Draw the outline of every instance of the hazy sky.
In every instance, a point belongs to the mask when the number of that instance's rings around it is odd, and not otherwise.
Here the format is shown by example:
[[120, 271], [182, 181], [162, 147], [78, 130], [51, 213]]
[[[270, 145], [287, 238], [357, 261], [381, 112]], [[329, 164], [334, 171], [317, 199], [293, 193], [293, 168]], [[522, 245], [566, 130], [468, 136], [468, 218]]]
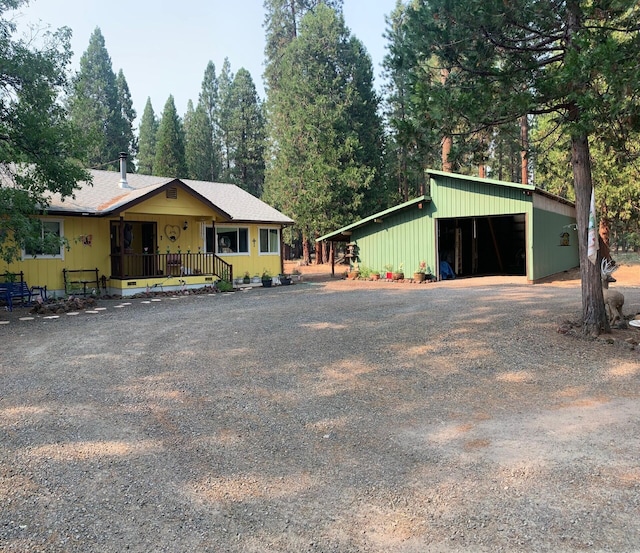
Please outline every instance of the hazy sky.
[[[127, 80], [138, 117], [135, 122], [137, 128], [148, 96], [156, 114], [160, 115], [169, 96], [173, 94], [179, 115], [184, 115], [188, 100], [197, 101], [205, 68], [209, 60], [214, 62], [218, 74], [225, 57], [229, 59], [233, 73], [244, 66], [251, 74], [261, 98], [265, 98], [262, 80], [264, 52], [264, 15], [263, 0], [30, 0], [29, 5], [20, 9], [16, 20], [23, 31], [30, 24], [50, 25], [53, 29], [65, 26], [72, 28], [73, 71], [79, 69], [79, 58], [88, 46], [90, 36], [96, 27], [101, 28], [115, 73], [122, 69]], [[377, 88], [381, 83], [381, 63], [386, 51], [386, 41], [382, 36], [386, 29], [385, 19], [396, 5], [396, 0], [344, 0], [344, 18], [353, 35], [362, 40], [372, 59]]]

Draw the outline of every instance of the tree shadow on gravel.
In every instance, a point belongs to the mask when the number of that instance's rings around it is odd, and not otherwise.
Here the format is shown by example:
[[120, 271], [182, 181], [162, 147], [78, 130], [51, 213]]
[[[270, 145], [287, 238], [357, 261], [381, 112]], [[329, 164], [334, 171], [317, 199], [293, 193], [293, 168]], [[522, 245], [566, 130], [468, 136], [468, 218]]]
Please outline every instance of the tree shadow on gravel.
[[[6, 499], [0, 542], [5, 550], [87, 551], [365, 551], [558, 551], [584, 548], [630, 550], [640, 543], [640, 525], [637, 520], [638, 364], [636, 355], [596, 343], [571, 341], [555, 332], [559, 316], [580, 306], [577, 294], [533, 287], [417, 290], [355, 290], [333, 293], [319, 288], [298, 288], [293, 294], [253, 292], [210, 302], [193, 300], [42, 329], [11, 342], [2, 361], [0, 490]], [[35, 338], [36, 348], [24, 350]]]

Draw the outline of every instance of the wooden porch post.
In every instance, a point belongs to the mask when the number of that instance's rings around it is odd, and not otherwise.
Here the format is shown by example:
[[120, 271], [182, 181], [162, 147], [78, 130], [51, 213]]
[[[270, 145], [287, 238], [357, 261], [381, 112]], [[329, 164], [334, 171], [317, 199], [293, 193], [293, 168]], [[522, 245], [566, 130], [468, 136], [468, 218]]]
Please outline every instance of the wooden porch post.
[[120, 257], [120, 272], [119, 277], [124, 278], [125, 273], [124, 266], [124, 262], [125, 258], [124, 253], [124, 218], [121, 214], [120, 218], [119, 231]]

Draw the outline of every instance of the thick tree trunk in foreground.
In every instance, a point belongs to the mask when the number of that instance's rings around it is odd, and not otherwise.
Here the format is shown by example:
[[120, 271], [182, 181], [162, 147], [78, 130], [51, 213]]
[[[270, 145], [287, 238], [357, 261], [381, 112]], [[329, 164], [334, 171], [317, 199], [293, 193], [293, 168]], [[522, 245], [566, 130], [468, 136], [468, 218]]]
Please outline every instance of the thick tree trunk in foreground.
[[595, 265], [588, 258], [588, 229], [592, 181], [588, 140], [586, 135], [572, 136], [572, 164], [576, 202], [576, 212], [579, 240], [579, 252], [582, 294], [582, 307], [583, 317], [582, 324], [583, 334], [595, 337], [602, 332], [610, 332], [604, 304], [599, 263], [600, 255]]

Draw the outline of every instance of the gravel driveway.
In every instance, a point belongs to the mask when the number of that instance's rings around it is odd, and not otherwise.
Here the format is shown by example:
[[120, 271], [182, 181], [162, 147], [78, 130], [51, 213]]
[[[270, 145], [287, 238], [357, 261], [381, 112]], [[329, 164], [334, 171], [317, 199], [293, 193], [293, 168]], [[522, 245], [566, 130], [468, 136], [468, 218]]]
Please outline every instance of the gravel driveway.
[[[211, 296], [194, 296], [115, 308], [116, 302], [101, 302], [107, 309], [96, 314], [15, 322], [0, 327], [0, 550], [14, 552], [439, 552], [462, 551], [485, 552], [640, 551], [640, 365], [638, 352], [598, 342], [580, 341], [556, 332], [561, 320], [578, 316], [580, 305], [579, 289], [550, 285], [493, 284], [479, 280], [471, 287], [450, 283], [419, 286], [363, 288], [345, 283], [332, 287], [318, 283]], [[627, 306], [640, 301], [640, 287], [627, 294]]]

